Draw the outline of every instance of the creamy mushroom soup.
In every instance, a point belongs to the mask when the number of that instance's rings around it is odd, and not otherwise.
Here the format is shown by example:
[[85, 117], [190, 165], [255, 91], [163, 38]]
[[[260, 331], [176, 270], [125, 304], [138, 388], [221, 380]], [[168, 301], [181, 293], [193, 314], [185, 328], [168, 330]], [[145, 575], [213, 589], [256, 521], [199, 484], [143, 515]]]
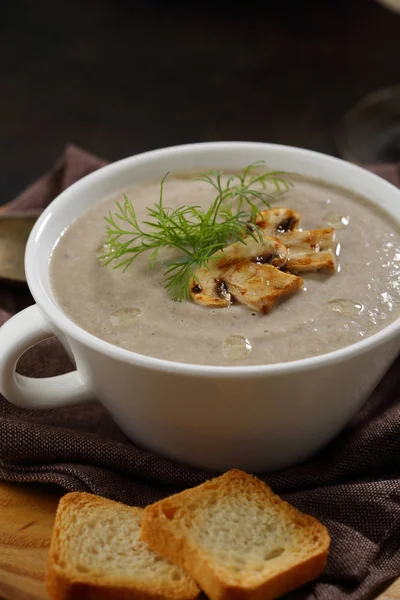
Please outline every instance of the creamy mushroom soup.
[[[291, 176], [293, 187], [273, 199], [272, 206], [289, 207], [300, 212], [302, 229], [335, 227], [336, 236], [337, 271], [333, 274], [315, 273], [300, 273], [304, 283], [300, 291], [276, 305], [268, 314], [253, 311], [240, 304], [234, 304], [226, 308], [206, 308], [190, 300], [174, 302], [163, 285], [162, 257], [153, 270], [147, 269], [148, 255], [140, 255], [126, 271], [104, 266], [105, 216], [115, 209], [116, 200], [121, 201], [124, 193], [131, 199], [139, 221], [146, 220], [146, 209], [159, 199], [160, 182], [153, 182], [132, 186], [100, 201], [75, 220], [59, 239], [51, 260], [51, 283], [58, 304], [69, 317], [84, 329], [96, 336], [120, 347], [150, 356], [175, 361], [208, 365], [259, 365], [290, 361], [326, 353], [355, 343], [375, 333], [397, 318], [400, 304], [400, 234], [390, 216], [355, 194], [320, 181]], [[187, 177], [170, 176], [164, 184], [164, 206], [173, 207], [190, 204], [206, 207], [215, 199], [215, 191], [205, 181], [195, 181]]]

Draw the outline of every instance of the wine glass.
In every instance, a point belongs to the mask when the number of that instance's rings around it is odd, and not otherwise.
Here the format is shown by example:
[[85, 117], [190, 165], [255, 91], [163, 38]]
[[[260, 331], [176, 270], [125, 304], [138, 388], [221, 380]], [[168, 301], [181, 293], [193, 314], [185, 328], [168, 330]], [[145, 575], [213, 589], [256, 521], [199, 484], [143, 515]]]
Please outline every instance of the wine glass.
[[377, 2], [395, 12], [400, 13], [400, 0], [377, 0]]
[[[336, 144], [340, 153], [345, 159], [355, 163], [386, 163], [400, 161], [400, 84], [374, 91], [359, 101], [342, 119], [336, 137]], [[400, 0], [376, 0], [382, 5], [400, 15]]]

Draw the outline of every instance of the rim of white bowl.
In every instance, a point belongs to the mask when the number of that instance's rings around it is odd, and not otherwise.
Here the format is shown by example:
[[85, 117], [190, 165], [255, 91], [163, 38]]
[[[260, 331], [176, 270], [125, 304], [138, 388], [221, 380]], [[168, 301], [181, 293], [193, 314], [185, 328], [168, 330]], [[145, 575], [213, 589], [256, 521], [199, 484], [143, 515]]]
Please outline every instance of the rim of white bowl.
[[214, 366], [180, 362], [157, 358], [124, 349], [99, 338], [83, 329], [67, 316], [58, 306], [54, 298], [48, 294], [39, 278], [32, 276], [34, 270], [33, 249], [45, 227], [50, 214], [63, 206], [74, 191], [89, 184], [95, 180], [106, 179], [110, 175], [124, 169], [127, 164], [143, 160], [147, 162], [150, 158], [183, 151], [195, 150], [199, 148], [231, 149], [235, 146], [244, 150], [256, 147], [274, 149], [290, 153], [304, 153], [314, 158], [328, 160], [343, 167], [360, 172], [361, 176], [379, 180], [380, 185], [398, 193], [400, 202], [400, 191], [397, 187], [375, 174], [359, 166], [323, 153], [298, 147], [264, 142], [222, 141], [176, 145], [148, 151], [119, 160], [103, 167], [74, 183], [53, 200], [41, 215], [33, 227], [27, 243], [25, 255], [25, 267], [28, 285], [33, 297], [40, 308], [60, 330], [84, 345], [120, 361], [133, 364], [151, 370], [169, 372], [187, 376], [200, 375], [207, 377], [238, 378], [271, 375], [321, 368], [363, 354], [400, 333], [400, 316], [394, 321], [371, 336], [348, 346], [319, 355], [291, 361], [262, 365]]

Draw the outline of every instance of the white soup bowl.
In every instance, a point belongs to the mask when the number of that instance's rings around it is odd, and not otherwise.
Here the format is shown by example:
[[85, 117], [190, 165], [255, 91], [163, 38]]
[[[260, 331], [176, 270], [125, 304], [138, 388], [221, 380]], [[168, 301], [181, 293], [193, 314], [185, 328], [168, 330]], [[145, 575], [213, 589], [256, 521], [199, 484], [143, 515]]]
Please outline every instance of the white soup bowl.
[[[123, 349], [104, 341], [85, 331], [66, 316], [55, 300], [49, 281], [49, 263], [52, 251], [60, 235], [71, 222], [91, 205], [109, 194], [141, 180], [159, 179], [168, 171], [219, 169], [240, 169], [252, 162], [264, 160], [269, 167], [313, 176], [358, 192], [386, 210], [395, 220], [400, 221], [400, 190], [372, 173], [338, 159], [307, 150], [270, 144], [225, 142], [187, 145], [153, 151], [130, 157], [100, 169], [74, 184], [55, 199], [42, 214], [33, 229], [27, 244], [25, 265], [28, 284], [36, 303], [10, 319], [0, 330], [0, 392], [12, 403], [28, 408], [47, 409], [97, 400], [103, 404], [126, 435], [137, 444], [173, 460], [216, 471], [236, 467], [255, 472], [274, 470], [306, 459], [334, 437], [360, 408], [400, 351], [400, 319], [368, 338], [347, 347], [319, 356], [280, 364], [253, 366], [206, 366], [198, 364], [185, 364], [154, 358]], [[57, 336], [76, 365], [76, 370], [68, 374], [42, 379], [29, 378], [16, 373], [17, 360], [30, 346], [53, 335]]]

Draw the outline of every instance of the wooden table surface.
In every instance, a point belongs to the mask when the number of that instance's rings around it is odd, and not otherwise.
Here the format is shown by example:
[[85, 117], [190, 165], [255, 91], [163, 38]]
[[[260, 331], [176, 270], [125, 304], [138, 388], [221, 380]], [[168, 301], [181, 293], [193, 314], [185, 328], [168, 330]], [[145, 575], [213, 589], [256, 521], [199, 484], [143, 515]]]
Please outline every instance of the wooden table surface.
[[[62, 492], [59, 488], [41, 485], [27, 484], [9, 484], [0, 482], [0, 600], [44, 600], [48, 598], [43, 581], [45, 572], [47, 555], [57, 504]], [[400, 579], [379, 596], [379, 600], [400, 600]]]

